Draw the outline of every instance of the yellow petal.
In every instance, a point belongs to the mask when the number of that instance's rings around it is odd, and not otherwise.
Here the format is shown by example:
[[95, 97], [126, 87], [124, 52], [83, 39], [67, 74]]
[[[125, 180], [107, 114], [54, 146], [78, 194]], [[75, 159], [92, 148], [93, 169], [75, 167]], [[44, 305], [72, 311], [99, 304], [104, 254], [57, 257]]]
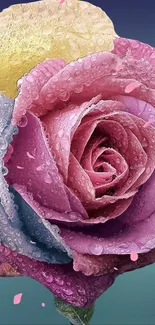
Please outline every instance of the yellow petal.
[[0, 14], [0, 92], [13, 98], [17, 96], [17, 81], [24, 74], [28, 72], [37, 64], [47, 58], [63, 58], [68, 62], [72, 61], [89, 54], [103, 50], [111, 50], [113, 47], [113, 39], [117, 36], [111, 21], [104, 11], [97, 7], [87, 2], [76, 0], [65, 0], [61, 5], [59, 0], [46, 0], [37, 2], [14, 5], [4, 10]]

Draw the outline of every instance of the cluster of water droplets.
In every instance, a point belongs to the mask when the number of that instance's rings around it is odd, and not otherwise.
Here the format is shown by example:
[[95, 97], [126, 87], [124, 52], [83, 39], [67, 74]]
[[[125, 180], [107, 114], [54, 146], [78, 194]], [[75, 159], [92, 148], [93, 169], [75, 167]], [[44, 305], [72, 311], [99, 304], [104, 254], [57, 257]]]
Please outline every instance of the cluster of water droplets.
[[[68, 281], [65, 276], [54, 275], [49, 273], [50, 272], [42, 272], [42, 274], [46, 283], [50, 285], [53, 285], [54, 289], [56, 293], [60, 293], [60, 292], [66, 295], [67, 296], [73, 296], [74, 294], [74, 286], [72, 286], [72, 282], [71, 284], [72, 278], [71, 281]], [[83, 298], [86, 294], [86, 290], [80, 285], [78, 285], [76, 289], [78, 294], [82, 297], [83, 295]]]

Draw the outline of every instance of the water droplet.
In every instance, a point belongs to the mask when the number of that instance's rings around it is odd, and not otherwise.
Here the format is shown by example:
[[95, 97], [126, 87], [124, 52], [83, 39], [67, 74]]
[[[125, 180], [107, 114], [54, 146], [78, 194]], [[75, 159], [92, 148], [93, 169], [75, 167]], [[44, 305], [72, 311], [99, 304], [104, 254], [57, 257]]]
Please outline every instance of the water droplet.
[[14, 127], [13, 135], [14, 133], [14, 135], [18, 134], [19, 131], [17, 127]]
[[79, 93], [81, 93], [83, 90], [83, 85], [76, 85], [78, 86], [74, 87], [74, 92]]
[[90, 245], [89, 248], [90, 252], [94, 255], [101, 255], [103, 250], [103, 249], [102, 245], [94, 243]]
[[65, 102], [66, 101], [70, 98], [70, 96], [69, 92], [65, 91], [60, 93], [59, 91], [59, 99]]
[[83, 61], [82, 57], [81, 59], [80, 57], [77, 61], [80, 63], [84, 62]]
[[143, 147], [147, 147], [148, 144], [146, 138], [143, 138], [141, 143]]
[[85, 70], [86, 68], [86, 70], [91, 68], [91, 62], [88, 58], [84, 63], [83, 66]]
[[27, 125], [28, 121], [27, 117], [25, 116], [24, 115], [18, 123], [18, 126], [21, 127], [25, 127]]
[[80, 295], [85, 295], [86, 293], [85, 289], [81, 287], [82, 288], [78, 288], [78, 291]]
[[91, 61], [95, 62], [97, 58], [97, 56], [96, 55], [92, 55], [91, 57]]
[[123, 69], [124, 67], [124, 65], [122, 64], [118, 64], [115, 69], [117, 71], [119, 71]]
[[2, 173], [5, 177], [8, 173], [8, 169], [5, 167], [3, 167], [2, 169]]
[[37, 167], [36, 170], [38, 171], [42, 171], [44, 169], [44, 165], [41, 165]]
[[51, 275], [47, 276], [46, 277], [46, 282], [48, 283], [52, 283], [53, 281], [53, 276]]
[[50, 161], [48, 159], [46, 162], [47, 166], [50, 166]]
[[34, 81], [34, 78], [32, 74], [28, 74], [26, 78], [27, 81], [31, 83], [35, 82]]
[[36, 243], [37, 242], [33, 242], [35, 241], [30, 240], [30, 243], [35, 245]]
[[52, 181], [51, 177], [49, 173], [46, 174], [44, 179], [47, 184], [51, 184], [52, 182]]
[[2, 137], [0, 137], [0, 149], [5, 150], [7, 147], [7, 141]]
[[62, 129], [58, 131], [58, 136], [61, 138], [63, 136], [64, 132], [64, 130]]
[[68, 296], [69, 296], [73, 295], [73, 291], [71, 289], [67, 288], [63, 288], [62, 291]]
[[155, 56], [154, 50], [150, 57], [152, 60], [153, 58], [154, 60]]
[[125, 249], [129, 248], [127, 247], [129, 246], [125, 243], [120, 243], [119, 247]]
[[61, 78], [64, 80], [68, 80], [70, 77], [70, 72], [68, 71], [62, 71], [61, 74]]
[[77, 221], [81, 219], [81, 215], [77, 213], [72, 212], [69, 214], [69, 218], [74, 221]]
[[65, 285], [64, 284], [64, 283], [63, 279], [59, 277], [55, 277], [54, 279], [57, 284], [61, 286]]
[[10, 254], [10, 250], [9, 249], [5, 247], [4, 254], [6, 256], [8, 256]]

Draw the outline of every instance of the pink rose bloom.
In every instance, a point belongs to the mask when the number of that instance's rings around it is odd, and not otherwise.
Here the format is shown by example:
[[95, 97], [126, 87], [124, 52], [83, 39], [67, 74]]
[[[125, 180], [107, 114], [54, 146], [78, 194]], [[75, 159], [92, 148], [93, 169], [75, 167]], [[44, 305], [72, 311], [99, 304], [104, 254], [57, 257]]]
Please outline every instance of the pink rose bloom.
[[[18, 132], [8, 141], [10, 145], [4, 157], [4, 162], [7, 169], [5, 177], [10, 190], [9, 205], [2, 204], [2, 212], [6, 219], [2, 229], [6, 236], [2, 234], [1, 261], [9, 263], [18, 272], [23, 275], [28, 275], [40, 281], [58, 297], [76, 306], [89, 306], [109, 287], [120, 273], [150, 264], [155, 261], [155, 202], [154, 198], [155, 182], [155, 48], [137, 41], [119, 38], [115, 39], [113, 51], [96, 53], [67, 64], [61, 59], [46, 60], [38, 65], [27, 75], [20, 80], [19, 94], [15, 101], [12, 120], [13, 125], [18, 125]], [[134, 262], [129, 259], [132, 252], [140, 254], [138, 260]], [[15, 132], [14, 127], [10, 124], [8, 134]], [[18, 210], [13, 205], [13, 198]]]

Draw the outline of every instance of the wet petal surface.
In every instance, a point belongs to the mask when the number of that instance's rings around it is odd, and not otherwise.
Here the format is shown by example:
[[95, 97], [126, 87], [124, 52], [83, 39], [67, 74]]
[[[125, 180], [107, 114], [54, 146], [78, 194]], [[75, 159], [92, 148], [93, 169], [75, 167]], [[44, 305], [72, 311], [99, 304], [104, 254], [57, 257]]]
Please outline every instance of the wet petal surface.
[[80, 272], [76, 272], [73, 270], [72, 263], [65, 265], [57, 265], [40, 262], [31, 259], [13, 252], [7, 248], [0, 246], [0, 259], [1, 263], [7, 262], [11, 265], [14, 265], [14, 269], [24, 276], [29, 276], [34, 279], [42, 283], [46, 287], [51, 290], [53, 294], [60, 298], [76, 306], [82, 307], [86, 307], [90, 305], [106, 290], [113, 284], [115, 277], [114, 275], [103, 276], [99, 277], [95, 277], [93, 276], [87, 277]]

